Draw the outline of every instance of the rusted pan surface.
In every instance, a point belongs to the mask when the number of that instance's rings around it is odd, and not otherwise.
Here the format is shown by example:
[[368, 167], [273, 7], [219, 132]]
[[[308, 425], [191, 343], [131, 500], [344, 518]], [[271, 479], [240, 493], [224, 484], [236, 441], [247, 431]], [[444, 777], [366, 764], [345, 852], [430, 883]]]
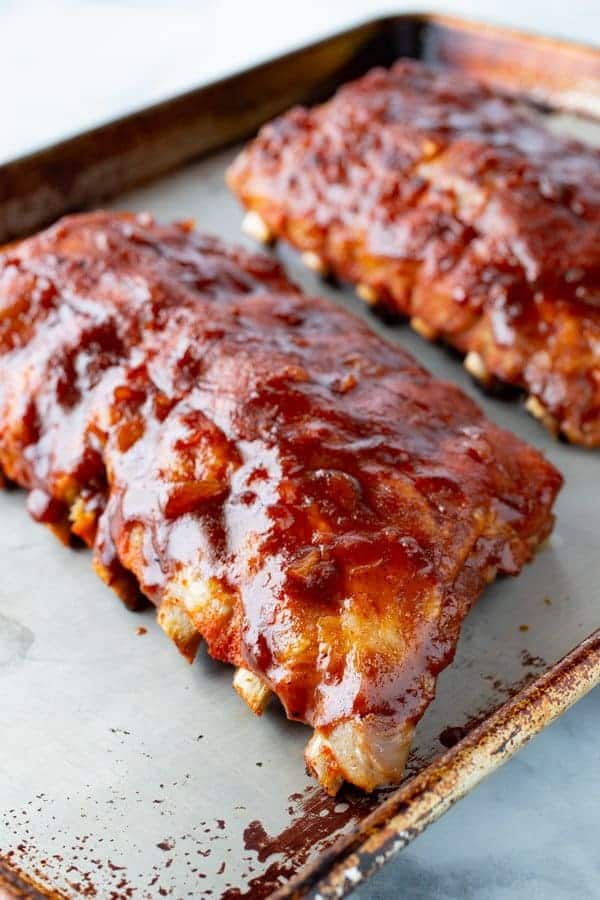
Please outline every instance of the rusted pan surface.
[[416, 776], [363, 821], [356, 833], [340, 840], [317, 864], [275, 895], [276, 899], [308, 897], [318, 900], [343, 897], [406, 846], [482, 780], [510, 758], [527, 742], [600, 682], [600, 629], [556, 665], [509, 701], [473, 730], [454, 747]]
[[60, 900], [60, 896], [51, 891], [43, 891], [27, 880], [19, 873], [6, 863], [0, 860], [0, 900], [54, 900]]
[[498, 87], [525, 95], [543, 104], [547, 103], [571, 111], [600, 118], [600, 54], [597, 48], [584, 46], [554, 38], [549, 38], [433, 14], [429, 19], [423, 33], [423, 57], [437, 63], [456, 68]]

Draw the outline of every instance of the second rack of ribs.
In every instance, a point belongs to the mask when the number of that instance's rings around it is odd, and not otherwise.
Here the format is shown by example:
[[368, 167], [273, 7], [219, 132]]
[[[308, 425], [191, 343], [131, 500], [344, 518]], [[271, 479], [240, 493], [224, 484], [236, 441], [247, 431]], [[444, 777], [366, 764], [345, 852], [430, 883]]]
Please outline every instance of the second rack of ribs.
[[0, 463], [6, 476], [29, 490], [29, 511], [67, 540], [73, 532], [93, 547], [96, 571], [129, 603], [136, 603], [139, 589], [156, 604], [161, 625], [190, 661], [204, 639], [212, 656], [239, 667], [235, 687], [258, 713], [274, 690], [290, 716], [316, 728], [306, 758], [325, 788], [335, 792], [344, 778], [367, 789], [400, 778], [414, 727], [433, 697], [437, 673], [452, 659], [462, 618], [495, 573], [517, 573], [552, 528], [552, 505], [561, 477], [539, 453], [491, 423], [459, 389], [431, 378], [406, 352], [381, 340], [357, 319], [324, 300], [303, 296], [268, 258], [225, 249], [217, 240], [197, 236], [186, 225], [158, 226], [148, 217], [97, 213], [68, 219], [0, 255]]
[[443, 339], [465, 355], [465, 367], [482, 382], [501, 381], [526, 390], [528, 409], [551, 430], [590, 447], [600, 445], [600, 152], [554, 134], [521, 105], [460, 74], [405, 60], [388, 70], [377, 69], [341, 89], [331, 101], [313, 109], [296, 108], [263, 128], [230, 168], [227, 181], [250, 212], [248, 223], [258, 238], [283, 237], [304, 252], [307, 265], [358, 285], [358, 294], [368, 302], [381, 304], [410, 317], [415, 329], [429, 339]]

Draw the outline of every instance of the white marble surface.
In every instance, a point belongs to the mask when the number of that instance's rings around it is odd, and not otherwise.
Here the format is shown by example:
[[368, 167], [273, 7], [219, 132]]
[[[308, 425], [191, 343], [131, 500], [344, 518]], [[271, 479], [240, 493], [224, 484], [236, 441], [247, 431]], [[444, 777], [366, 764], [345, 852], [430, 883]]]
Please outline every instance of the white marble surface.
[[[143, 104], [240, 67], [382, 11], [397, 11], [399, 2], [370, 3], [360, 0], [335, 0], [296, 3], [268, 0], [191, 0], [176, 2], [112, 2], [55, 0], [51, 3], [0, 0], [0, 78], [3, 85], [0, 160], [5, 160]], [[478, 900], [600, 898], [600, 691], [588, 697], [449, 813], [357, 893], [360, 898], [474, 898]], [[596, 0], [553, 0], [454, 2], [402, 5], [406, 8], [436, 8], [594, 43], [600, 43], [600, 3]]]

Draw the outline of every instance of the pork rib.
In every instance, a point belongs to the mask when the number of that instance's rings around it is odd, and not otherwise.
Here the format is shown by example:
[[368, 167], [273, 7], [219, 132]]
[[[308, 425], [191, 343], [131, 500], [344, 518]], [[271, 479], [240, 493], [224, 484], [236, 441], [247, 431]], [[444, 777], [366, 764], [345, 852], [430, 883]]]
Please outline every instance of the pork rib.
[[331, 101], [313, 109], [296, 108], [264, 127], [229, 169], [228, 182], [250, 212], [247, 229], [263, 241], [280, 236], [303, 251], [306, 264], [320, 272], [329, 271], [357, 285], [357, 294], [370, 304], [380, 304], [409, 317], [414, 328], [427, 339], [441, 339], [464, 353], [466, 369], [485, 385], [495, 380], [523, 388], [528, 396], [526, 408], [553, 432], [590, 447], [600, 445], [600, 152], [555, 134], [514, 101], [464, 76], [403, 59], [389, 70], [377, 69], [341, 89]]
[[29, 510], [66, 539], [74, 532], [94, 548], [95, 569], [131, 605], [143, 594], [156, 605], [161, 626], [191, 662], [203, 640], [214, 657], [237, 667], [234, 686], [255, 712], [260, 713], [275, 692], [289, 716], [315, 728], [305, 758], [325, 788], [334, 793], [345, 779], [368, 790], [400, 779], [415, 726], [433, 697], [437, 674], [452, 660], [463, 616], [497, 573], [516, 574], [553, 527], [552, 507], [561, 476], [538, 452], [491, 423], [459, 389], [431, 378], [405, 351], [380, 339], [356, 318], [324, 300], [303, 296], [270, 259], [224, 248], [217, 240], [197, 236], [187, 224], [160, 226], [147, 216], [97, 213], [68, 218], [0, 256], [0, 463], [7, 477], [29, 490]]

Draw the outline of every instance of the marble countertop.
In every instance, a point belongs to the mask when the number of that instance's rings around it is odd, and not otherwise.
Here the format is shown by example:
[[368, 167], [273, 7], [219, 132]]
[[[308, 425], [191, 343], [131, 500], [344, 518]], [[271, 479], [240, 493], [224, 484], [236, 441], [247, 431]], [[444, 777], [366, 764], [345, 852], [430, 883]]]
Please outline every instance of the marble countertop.
[[[426, 6], [593, 43], [600, 43], [600, 5], [592, 0], [552, 0], [456, 2], [418, 4], [370, 3], [360, 0], [330, 0], [323, 2], [282, 3], [271, 0], [203, 0], [104, 2], [97, 0], [34, 2], [4, 0], [0, 5], [0, 77], [4, 86], [0, 161], [11, 158], [109, 118], [302, 43], [378, 13]], [[368, 883], [356, 891], [357, 898], [474, 898], [478, 900], [600, 898], [600, 690], [592, 693], [447, 814]]]

